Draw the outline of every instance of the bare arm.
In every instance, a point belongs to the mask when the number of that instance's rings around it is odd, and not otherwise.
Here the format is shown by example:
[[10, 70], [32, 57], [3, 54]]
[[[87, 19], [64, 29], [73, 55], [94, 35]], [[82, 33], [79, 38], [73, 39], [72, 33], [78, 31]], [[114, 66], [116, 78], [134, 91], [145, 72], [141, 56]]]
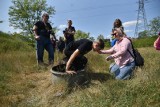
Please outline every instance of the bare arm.
[[100, 54], [112, 54], [114, 52], [114, 48], [113, 47], [107, 50], [102, 50], [96, 51]]
[[40, 39], [37, 32], [38, 27], [35, 25], [34, 24], [33, 30], [35, 39], [37, 40]]
[[74, 52], [70, 57], [66, 65], [66, 72], [70, 74], [77, 73], [74, 71], [69, 70], [70, 67], [75, 58], [80, 54], [79, 50], [78, 49], [74, 51]]

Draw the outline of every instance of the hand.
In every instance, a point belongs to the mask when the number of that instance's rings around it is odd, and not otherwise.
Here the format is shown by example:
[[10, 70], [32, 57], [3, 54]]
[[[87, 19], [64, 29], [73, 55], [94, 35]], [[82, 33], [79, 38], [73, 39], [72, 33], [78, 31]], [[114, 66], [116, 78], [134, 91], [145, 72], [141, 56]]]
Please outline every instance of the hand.
[[102, 54], [102, 51], [101, 50], [97, 50], [98, 53], [101, 54]]
[[40, 36], [35, 36], [35, 39], [38, 40], [40, 39]]
[[76, 74], [76, 72], [75, 71], [67, 70], [66, 69], [66, 73], [69, 74]]
[[111, 56], [109, 56], [105, 59], [108, 61], [114, 58]]

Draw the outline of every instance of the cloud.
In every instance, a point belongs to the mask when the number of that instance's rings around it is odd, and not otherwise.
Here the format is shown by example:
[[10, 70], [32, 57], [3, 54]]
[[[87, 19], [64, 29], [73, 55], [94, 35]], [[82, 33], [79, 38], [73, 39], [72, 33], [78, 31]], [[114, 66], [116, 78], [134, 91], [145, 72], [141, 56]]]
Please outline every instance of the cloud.
[[64, 31], [66, 27], [67, 29], [67, 25], [59, 25], [58, 28], [59, 29], [57, 33], [56, 31], [56, 35], [61, 36], [63, 35], [63, 29]]
[[134, 31], [132, 30], [124, 30], [125, 33], [132, 32]]
[[10, 26], [9, 27], [10, 31], [9, 32], [13, 33], [17, 32], [15, 33], [20, 33], [24, 31], [20, 29], [15, 29], [14, 27]]
[[63, 30], [68, 26], [66, 25], [59, 25], [58, 28], [59, 30]]
[[[137, 20], [133, 20], [133, 21], [124, 22], [123, 25], [125, 27], [135, 26], [137, 22]], [[143, 21], [139, 20], [139, 24], [140, 23]]]

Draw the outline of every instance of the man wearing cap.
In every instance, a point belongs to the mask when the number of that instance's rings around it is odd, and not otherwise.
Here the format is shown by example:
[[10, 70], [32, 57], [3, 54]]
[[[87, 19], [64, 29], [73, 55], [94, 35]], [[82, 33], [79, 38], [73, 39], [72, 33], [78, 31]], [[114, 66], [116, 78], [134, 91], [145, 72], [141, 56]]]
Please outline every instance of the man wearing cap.
[[49, 15], [46, 13], [45, 12], [42, 16], [42, 21], [39, 21], [35, 23], [33, 29], [35, 37], [36, 42], [37, 56], [38, 64], [43, 65], [44, 63], [43, 61], [44, 49], [46, 49], [48, 53], [48, 56], [49, 64], [53, 64], [54, 58], [53, 46], [51, 42], [50, 35], [51, 34], [53, 34], [52, 37], [56, 37], [54, 35], [54, 33], [52, 33], [52, 28], [50, 24], [49, 22], [48, 24]]
[[76, 32], [74, 27], [72, 25], [72, 20], [68, 20], [68, 26], [63, 32], [65, 39], [65, 45], [67, 46], [70, 42], [74, 41], [74, 37], [75, 33]]

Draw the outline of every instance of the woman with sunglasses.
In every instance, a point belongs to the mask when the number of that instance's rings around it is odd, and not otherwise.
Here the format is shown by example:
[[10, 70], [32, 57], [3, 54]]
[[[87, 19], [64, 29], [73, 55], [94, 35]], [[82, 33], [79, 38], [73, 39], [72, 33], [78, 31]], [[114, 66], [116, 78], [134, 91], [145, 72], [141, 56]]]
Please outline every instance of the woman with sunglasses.
[[130, 78], [135, 67], [135, 63], [134, 59], [128, 51], [129, 50], [133, 55], [132, 46], [130, 40], [126, 38], [126, 36], [123, 31], [119, 28], [115, 28], [112, 35], [117, 39], [116, 43], [113, 47], [108, 50], [100, 50], [99, 53], [102, 54], [112, 54], [105, 59], [108, 61], [114, 59], [115, 63], [110, 65], [110, 72], [114, 74], [116, 79], [121, 80], [129, 79]]

